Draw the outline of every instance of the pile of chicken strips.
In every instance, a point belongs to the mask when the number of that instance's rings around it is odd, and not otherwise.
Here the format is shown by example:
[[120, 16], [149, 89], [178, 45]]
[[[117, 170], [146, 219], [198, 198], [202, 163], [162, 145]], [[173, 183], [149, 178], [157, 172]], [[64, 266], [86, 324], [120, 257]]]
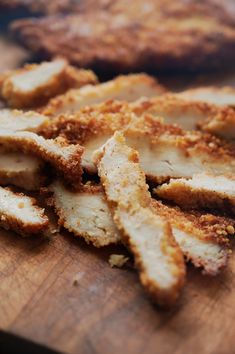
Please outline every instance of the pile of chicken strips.
[[[5, 105], [0, 112], [0, 226], [14, 231], [23, 236], [48, 235], [51, 223], [46, 211], [49, 206], [56, 212], [58, 225], [78, 237], [82, 238], [93, 247], [102, 247], [112, 244], [123, 244], [133, 256], [142, 286], [156, 303], [163, 306], [170, 306], [176, 302], [185, 283], [187, 261], [200, 269], [203, 274], [217, 276], [226, 265], [231, 252], [230, 242], [235, 232], [235, 109], [235, 87], [202, 87], [175, 93], [169, 91], [154, 78], [145, 74], [133, 74], [117, 77], [101, 84], [92, 71], [75, 68], [62, 59], [57, 58], [52, 61], [28, 65], [22, 68], [2, 74], [0, 78], [0, 96]], [[118, 255], [112, 262], [124, 263], [125, 259]]]

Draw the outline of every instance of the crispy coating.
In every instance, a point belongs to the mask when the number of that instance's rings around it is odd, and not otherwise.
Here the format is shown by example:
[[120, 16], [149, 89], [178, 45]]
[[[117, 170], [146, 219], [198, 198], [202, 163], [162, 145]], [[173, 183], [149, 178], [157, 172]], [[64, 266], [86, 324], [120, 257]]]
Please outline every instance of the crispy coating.
[[0, 77], [0, 92], [1, 98], [5, 100], [10, 107], [17, 108], [30, 108], [40, 106], [46, 103], [50, 98], [65, 92], [69, 89], [77, 87], [78, 88], [85, 85], [98, 83], [95, 75], [92, 71], [80, 69], [77, 69], [71, 66], [63, 59], [55, 59], [54, 61], [48, 62], [43, 62], [39, 64], [35, 64], [25, 65], [25, 67], [4, 73]]
[[[220, 107], [206, 102], [198, 101], [192, 101], [180, 96], [177, 94], [166, 94], [159, 97], [147, 99], [143, 98], [132, 103], [129, 104], [132, 111], [139, 116], [147, 113], [156, 116], [164, 118], [164, 122], [168, 124], [174, 124], [186, 130], [195, 130], [199, 128], [209, 132], [206, 126], [212, 124], [216, 121], [224, 122], [224, 125], [228, 126], [231, 121], [235, 120], [235, 111], [228, 107]], [[224, 134], [218, 129], [211, 129], [211, 133], [215, 135], [224, 137]]]
[[127, 103], [110, 102], [94, 107], [88, 107], [83, 109], [75, 115], [67, 117], [62, 116], [54, 120], [45, 130], [45, 136], [50, 137], [62, 136], [70, 141], [83, 145], [85, 149], [82, 161], [83, 168], [91, 173], [95, 173], [96, 169], [91, 157], [94, 150], [98, 149], [117, 130], [123, 130], [127, 139], [128, 144], [139, 152], [141, 165], [145, 172], [147, 177], [158, 183], [162, 183], [170, 178], [176, 178], [183, 177], [190, 178], [193, 174], [203, 172], [213, 172], [214, 174], [229, 173], [234, 173], [235, 169], [235, 155], [234, 146], [223, 141], [209, 134], [203, 134], [199, 131], [186, 131], [176, 126], [162, 123], [162, 119], [148, 115], [137, 116]]
[[[194, 265], [203, 269], [203, 273], [211, 275], [216, 275], [222, 268], [226, 266], [229, 252], [227, 235], [231, 235], [232, 231], [234, 232], [234, 221], [227, 218], [215, 216], [210, 214], [203, 214], [194, 211], [184, 212], [176, 207], [167, 206], [158, 201], [151, 199], [151, 208], [157, 214], [165, 218], [172, 226], [173, 235], [178, 243], [187, 260], [191, 260]], [[102, 186], [88, 184], [84, 186], [76, 193], [69, 191], [57, 180], [48, 189], [53, 192], [53, 196], [49, 200], [50, 204], [54, 207], [59, 219], [59, 224], [75, 234], [73, 235], [83, 237], [87, 243], [92, 243], [95, 247], [100, 247], [115, 243], [120, 242], [121, 238], [120, 234], [115, 225], [106, 200]]]
[[105, 192], [108, 201], [112, 210], [114, 221], [121, 233], [121, 239], [129, 248], [134, 256], [136, 264], [140, 272], [140, 279], [143, 286], [158, 304], [163, 305], [171, 305], [176, 301], [185, 278], [185, 266], [182, 254], [172, 235], [170, 224], [159, 216], [152, 212], [150, 207], [151, 197], [145, 179], [144, 172], [141, 170], [138, 159], [138, 153], [126, 145], [124, 137], [121, 133], [116, 132], [112, 138], [95, 154], [95, 159], [98, 165], [98, 170]]
[[50, 203], [54, 208], [59, 218], [59, 224], [71, 232], [73, 232], [75, 236], [83, 237], [88, 244], [90, 243], [97, 247], [102, 247], [110, 244], [114, 244], [120, 241], [120, 235], [112, 219], [111, 213], [107, 204], [103, 190], [101, 186], [88, 184], [82, 185], [78, 191], [74, 192], [66, 189], [59, 181], [55, 181], [48, 187], [49, 191], [53, 192], [53, 196], [49, 200]]
[[40, 189], [46, 179], [44, 173], [43, 175], [44, 164], [42, 160], [34, 156], [23, 154], [20, 152], [12, 152], [0, 151], [0, 186], [13, 185], [31, 191]]
[[198, 209], [203, 208], [207, 208], [213, 210], [218, 209], [230, 213], [235, 214], [235, 181], [234, 174], [230, 175], [223, 174], [215, 176], [215, 175], [207, 173], [201, 173], [192, 176], [192, 179], [183, 179], [170, 180], [169, 184], [164, 184], [156, 189], [155, 192], [158, 196], [164, 199], [173, 201], [177, 204], [185, 208], [194, 208]]
[[176, 240], [184, 254], [187, 260], [189, 260], [197, 267], [201, 267], [204, 274], [213, 275], [217, 275], [220, 270], [226, 266], [230, 251], [228, 247], [228, 238], [227, 236], [231, 234], [231, 230], [235, 233], [234, 226], [234, 221], [227, 218], [215, 216], [211, 214], [203, 214], [194, 211], [186, 212], [181, 210], [177, 207], [168, 206], [159, 201], [152, 199], [152, 207], [155, 212], [168, 220], [172, 227], [173, 234]]
[[220, 106], [229, 106], [235, 108], [235, 88], [233, 87], [228, 86], [222, 87], [210, 86], [206, 86], [208, 87], [200, 87], [186, 90], [178, 94], [178, 97], [189, 100], [190, 101], [202, 101]]
[[198, 125], [201, 130], [207, 132], [208, 132], [224, 139], [233, 141], [235, 138], [235, 112], [232, 108], [224, 107], [218, 111], [218, 113], [211, 117], [206, 119], [205, 121], [201, 121]]
[[81, 177], [82, 171], [80, 162], [83, 151], [83, 148], [79, 145], [69, 145], [61, 138], [54, 140], [48, 140], [32, 132], [23, 131], [17, 132], [10, 130], [1, 129], [0, 132], [0, 146], [7, 150], [14, 151], [20, 151], [23, 153], [34, 155], [51, 164], [63, 177], [66, 181], [74, 187], [78, 187]]
[[235, 56], [235, 37], [234, 20], [224, 11], [223, 6], [215, 5], [208, 1], [199, 2], [194, 0], [184, 1], [164, 0], [148, 0], [144, 2], [140, 0], [131, 3], [123, 0], [114, 1], [105, 9], [96, 9], [96, 11], [86, 11], [82, 14], [75, 14], [55, 16], [50, 16], [40, 19], [28, 19], [16, 21], [12, 27], [14, 32], [28, 48], [35, 52], [39, 52], [50, 57], [60, 54], [71, 62], [83, 67], [91, 67], [100, 70], [122, 72], [126, 71], [171, 70], [179, 69], [188, 70], [210, 69], [216, 67], [232, 64]]
[[49, 222], [47, 217], [44, 213], [44, 209], [41, 208], [36, 205], [36, 200], [21, 193], [15, 193], [8, 189], [0, 187], [0, 226], [7, 230], [11, 230], [16, 232], [24, 236], [29, 236], [32, 234], [37, 234], [43, 232], [47, 227]]
[[166, 92], [166, 88], [161, 85], [153, 78], [145, 74], [131, 74], [133, 75], [120, 76], [107, 82], [94, 86], [89, 86], [79, 89], [74, 89], [69, 91], [64, 95], [62, 95], [50, 100], [46, 106], [40, 111], [44, 114], [50, 116], [56, 116], [65, 113], [75, 113], [83, 107], [88, 106], [111, 99], [116, 99], [128, 101], [133, 101], [143, 96], [146, 97], [158, 96]]
[[49, 121], [48, 117], [44, 116], [33, 111], [24, 112], [19, 110], [4, 109], [0, 109], [0, 129], [11, 129], [15, 131], [20, 131], [24, 130], [28, 131], [32, 131], [34, 132], [41, 129], [41, 128], [46, 126]]

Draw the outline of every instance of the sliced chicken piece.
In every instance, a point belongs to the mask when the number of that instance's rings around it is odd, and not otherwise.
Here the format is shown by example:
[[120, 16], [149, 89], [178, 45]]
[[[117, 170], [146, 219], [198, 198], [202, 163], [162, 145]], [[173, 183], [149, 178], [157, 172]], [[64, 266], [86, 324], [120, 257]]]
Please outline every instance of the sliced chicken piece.
[[209, 87], [201, 87], [187, 90], [179, 93], [177, 96], [191, 101], [202, 101], [220, 106], [228, 106], [235, 107], [235, 88], [227, 86], [225, 87], [207, 86]]
[[234, 140], [235, 138], [235, 110], [231, 108], [225, 107], [224, 107], [219, 110], [217, 114], [216, 114], [212, 117], [200, 122], [198, 126], [201, 130], [212, 134], [227, 140]]
[[8, 189], [0, 187], [0, 226], [9, 231], [9, 229], [21, 234], [23, 236], [29, 236], [32, 234], [40, 233], [47, 228], [49, 222], [47, 217], [44, 213], [44, 209], [41, 208], [35, 205], [36, 203], [35, 199], [27, 196], [21, 193], [15, 193]]
[[203, 134], [199, 131], [187, 132], [176, 126], [163, 124], [161, 119], [148, 114], [138, 117], [132, 112], [128, 110], [128, 104], [111, 102], [97, 107], [83, 109], [77, 114], [68, 118], [64, 117], [59, 118], [46, 128], [45, 135], [54, 137], [59, 135], [67, 139], [72, 142], [76, 142], [84, 146], [85, 150], [82, 159], [82, 165], [87, 172], [92, 173], [96, 173], [96, 167], [92, 160], [93, 151], [97, 149], [108, 140], [116, 130], [123, 130], [129, 146], [130, 146], [139, 152], [141, 166], [148, 178], [159, 184], [170, 179], [168, 178], [192, 177], [195, 173], [206, 172], [210, 172], [216, 175], [223, 173], [235, 173], [235, 154], [233, 145], [228, 144], [208, 134]]
[[172, 227], [173, 234], [179, 246], [188, 260], [189, 260], [197, 267], [202, 267], [204, 274], [215, 275], [227, 264], [228, 256], [230, 252], [228, 248], [228, 240], [227, 235], [234, 234], [234, 222], [227, 218], [219, 217], [209, 214], [202, 214], [194, 212], [185, 212], [176, 207], [170, 207], [163, 204], [159, 201], [152, 199], [152, 207], [155, 212], [168, 220]]
[[161, 217], [152, 212], [150, 207], [151, 197], [145, 179], [144, 173], [141, 169], [138, 160], [138, 153], [127, 146], [121, 133], [116, 132], [114, 136], [107, 142], [102, 149], [95, 154], [95, 159], [98, 165], [98, 170], [107, 198], [112, 210], [115, 223], [121, 232], [121, 239], [129, 248], [134, 255], [136, 264], [140, 272], [140, 280], [147, 291], [159, 305], [170, 305], [174, 303], [184, 282], [185, 276], [185, 266], [183, 256], [172, 235], [170, 224]]
[[167, 91], [166, 89], [150, 76], [143, 74], [134, 74], [132, 75], [120, 76], [110, 81], [94, 86], [87, 86], [80, 89], [68, 91], [65, 95], [57, 97], [51, 100], [46, 107], [42, 109], [42, 113], [49, 116], [55, 116], [64, 113], [76, 113], [80, 108], [102, 102], [111, 99], [116, 99], [128, 101], [133, 101], [143, 96], [148, 97], [157, 96]]
[[[234, 222], [227, 218], [219, 217], [210, 214], [192, 213], [183, 212], [178, 208], [169, 207], [156, 200], [152, 199], [151, 206], [153, 212], [167, 219], [171, 225], [174, 236], [185, 256], [189, 260], [197, 267], [202, 267], [205, 274], [216, 275], [227, 263], [228, 256], [229, 252], [227, 235], [235, 232], [234, 227]], [[59, 218], [60, 225], [72, 232], [77, 236], [83, 237], [88, 243], [91, 242], [95, 247], [100, 247], [119, 242], [121, 241], [121, 236], [115, 225], [111, 214], [102, 188], [98, 186], [85, 185], [84, 188], [75, 193], [68, 190], [58, 181], [49, 186], [49, 190], [53, 192], [53, 196], [49, 201], [54, 207]]]
[[12, 151], [19, 151], [36, 156], [44, 161], [48, 162], [63, 176], [65, 180], [76, 188], [79, 184], [82, 172], [81, 163], [81, 157], [84, 149], [79, 145], [68, 145], [64, 139], [48, 140], [32, 132], [22, 131], [14, 132], [16, 131], [0, 129], [0, 144], [4, 149]]
[[18, 187], [24, 188], [26, 190], [38, 190], [42, 185], [45, 179], [42, 172], [43, 165], [43, 161], [33, 156], [27, 155], [17, 152], [6, 152], [2, 151], [0, 154], [0, 185], [14, 185]]
[[223, 174], [215, 176], [207, 173], [200, 173], [192, 176], [192, 179], [187, 179], [183, 178], [174, 180], [170, 180], [169, 184], [164, 184], [156, 189], [155, 192], [158, 196], [164, 199], [173, 201], [177, 204], [186, 208], [207, 208], [213, 210], [218, 209], [235, 214], [235, 180], [234, 175], [227, 175]]
[[57, 59], [50, 62], [44, 62], [40, 64], [35, 64], [27, 65], [23, 68], [8, 72], [4, 74], [0, 77], [0, 93], [2, 98], [7, 102], [9, 106], [16, 108], [26, 108], [38, 106], [45, 104], [50, 98], [62, 93], [71, 88], [78, 87], [88, 84], [93, 84], [97, 82], [97, 79], [95, 75], [92, 71], [77, 69], [71, 66], [63, 59]]
[[167, 124], [175, 124], [186, 130], [195, 130], [200, 129], [226, 139], [235, 139], [235, 111], [229, 107], [219, 107], [213, 104], [202, 102], [189, 101], [172, 94], [167, 94], [156, 98], [146, 99], [142, 99], [130, 104], [130, 108], [139, 116], [147, 113], [156, 116], [162, 117]]
[[76, 192], [72, 192], [67, 189], [58, 181], [57, 181], [50, 185], [49, 190], [53, 192], [53, 196], [50, 200], [52, 203], [59, 218], [59, 224], [75, 234], [77, 236], [83, 237], [87, 243], [92, 243], [95, 247], [100, 247], [120, 241], [120, 235], [114, 223], [102, 189], [100, 186], [85, 185]]
[[0, 110], [0, 129], [10, 129], [16, 131], [26, 130], [29, 131], [36, 131], [41, 128], [45, 126], [49, 121], [48, 117], [42, 115], [32, 111], [24, 112], [17, 110], [4, 109]]

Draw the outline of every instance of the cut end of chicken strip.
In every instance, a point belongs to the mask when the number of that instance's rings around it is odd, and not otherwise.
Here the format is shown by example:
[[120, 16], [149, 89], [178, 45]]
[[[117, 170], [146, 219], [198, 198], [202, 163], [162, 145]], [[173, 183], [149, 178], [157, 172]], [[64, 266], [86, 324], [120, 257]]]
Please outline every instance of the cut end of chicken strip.
[[43, 135], [55, 137], [59, 135], [66, 138], [69, 141], [78, 143], [84, 147], [84, 153], [82, 159], [82, 165], [84, 169], [90, 173], [96, 173], [96, 167], [92, 160], [92, 154], [94, 150], [98, 149], [111, 137], [115, 131], [120, 130], [124, 131], [128, 145], [139, 152], [140, 162], [141, 166], [148, 178], [157, 183], [161, 183], [172, 178], [178, 178], [182, 177], [189, 178], [194, 174], [202, 172], [210, 172], [214, 174], [235, 173], [235, 152], [233, 146], [209, 134], [206, 134], [199, 131], [184, 131], [179, 127], [172, 125], [163, 124], [162, 119], [155, 117], [150, 114], [138, 116], [128, 108], [131, 106], [126, 103], [114, 102], [106, 102], [95, 107], [85, 108], [78, 113], [71, 116], [62, 116], [58, 118], [44, 129]]
[[1, 109], [0, 112], [0, 129], [10, 129], [16, 131], [26, 130], [27, 131], [36, 131], [47, 125], [46, 124], [50, 122], [49, 121], [48, 117], [42, 115], [33, 111], [24, 112], [19, 110]]
[[33, 190], [39, 190], [39, 189], [46, 178], [42, 175], [43, 161], [33, 156], [27, 155], [17, 152], [12, 152], [0, 151], [0, 185], [6, 186], [7, 185], [12, 185], [23, 188], [23, 189], [32, 191]]
[[235, 140], [235, 110], [231, 108], [227, 107], [223, 107], [218, 110], [217, 113], [212, 116], [204, 121], [201, 121], [198, 125], [200, 129], [204, 131], [212, 134], [227, 140]]
[[44, 213], [44, 209], [41, 208], [35, 205], [36, 203], [35, 199], [21, 194], [15, 193], [8, 189], [0, 187], [0, 226], [7, 230], [11, 230], [16, 232], [24, 236], [29, 236], [32, 234], [36, 234], [40, 233], [47, 228], [49, 222], [47, 217]]
[[[228, 248], [228, 237], [234, 230], [234, 222], [228, 218], [220, 217], [209, 214], [203, 214], [195, 212], [185, 212], [176, 207], [167, 206], [156, 200], [151, 199], [151, 207], [154, 213], [166, 219], [171, 224], [173, 235], [187, 260], [189, 260], [197, 267], [203, 268], [203, 274], [214, 275], [218, 274], [221, 269], [226, 266], [230, 251]], [[102, 187], [98, 186], [86, 185], [78, 192], [74, 193], [66, 189], [61, 183], [57, 181], [52, 184], [49, 189], [54, 195], [50, 198], [50, 202], [54, 207], [59, 218], [59, 223], [75, 235], [83, 237], [88, 243], [91, 242], [94, 246], [99, 247], [119, 242], [121, 238], [120, 234], [115, 225], [104, 194]]]
[[59, 138], [55, 140], [48, 140], [32, 132], [7, 130], [1, 129], [0, 132], [0, 145], [5, 149], [16, 151], [20, 151], [29, 154], [34, 155], [51, 164], [64, 178], [70, 184], [76, 188], [79, 184], [82, 173], [81, 162], [81, 157], [84, 149], [79, 145], [68, 145], [64, 140]]
[[169, 124], [174, 124], [186, 130], [195, 130], [200, 129], [226, 139], [235, 139], [235, 111], [229, 107], [219, 107], [214, 104], [198, 101], [189, 101], [186, 99], [181, 98], [177, 95], [167, 94], [156, 98], [147, 99], [147, 98], [142, 99], [130, 104], [130, 107], [136, 115], [140, 116], [147, 113], [152, 115], [161, 117], [164, 119], [164, 123]]
[[133, 75], [120, 76], [110, 81], [93, 86], [87, 86], [80, 89], [68, 91], [65, 95], [57, 97], [49, 101], [48, 105], [42, 110], [42, 113], [49, 116], [56, 116], [65, 113], [75, 113], [83, 107], [106, 101], [111, 99], [124, 100], [129, 102], [134, 101], [142, 96], [149, 97], [157, 96], [166, 92], [166, 89], [153, 78], [145, 74], [131, 74]]
[[217, 209], [234, 214], [235, 212], [235, 179], [233, 175], [217, 175], [217, 176], [207, 173], [201, 173], [193, 176], [192, 179], [183, 179], [170, 180], [169, 184], [165, 184], [155, 189], [155, 193], [160, 197], [167, 200], [173, 201], [177, 204], [185, 208], [207, 208], [213, 210]]
[[145, 180], [145, 176], [139, 165], [138, 153], [126, 145], [124, 137], [121, 133], [116, 132], [94, 156], [95, 160], [98, 165], [98, 172], [105, 190], [106, 196], [112, 210], [115, 223], [121, 232], [121, 239], [129, 248], [134, 255], [136, 264], [140, 272], [140, 280], [146, 290], [158, 304], [167, 306], [172, 304], [176, 301], [185, 278], [185, 266], [183, 256], [172, 235], [170, 224], [160, 217], [152, 212], [150, 208], [151, 198]]
[[2, 98], [8, 103], [8, 105], [14, 108], [26, 108], [39, 106], [45, 104], [50, 98], [63, 93], [71, 88], [78, 87], [89, 84], [93, 84], [97, 82], [97, 79], [94, 73], [90, 71], [76, 69], [68, 65], [67, 61], [63, 59], [57, 59], [50, 62], [45, 62], [38, 64], [31, 64], [19, 69], [5, 73], [0, 78], [0, 90]]
[[235, 88], [227, 86], [223, 87], [209, 86], [207, 87], [202, 87], [191, 89], [186, 90], [176, 95], [179, 97], [192, 101], [202, 101], [220, 106], [228, 106], [235, 107]]
[[187, 260], [189, 260], [197, 267], [201, 267], [204, 274], [213, 275], [218, 274], [220, 270], [226, 266], [230, 251], [228, 248], [228, 238], [227, 236], [234, 232], [234, 221], [227, 218], [215, 216], [210, 214], [202, 214], [194, 212], [186, 212], [181, 210], [177, 207], [171, 207], [165, 205], [159, 201], [152, 199], [151, 206], [153, 211], [170, 222], [174, 236], [179, 246], [183, 252]]
[[120, 235], [113, 221], [112, 216], [106, 201], [104, 193], [101, 187], [87, 184], [82, 186], [77, 192], [70, 191], [63, 186], [61, 182], [57, 181], [48, 186], [49, 191], [53, 192], [53, 196], [49, 200], [53, 206], [59, 218], [59, 224], [77, 236], [83, 237], [87, 243], [92, 243], [95, 247], [100, 247], [120, 242]]

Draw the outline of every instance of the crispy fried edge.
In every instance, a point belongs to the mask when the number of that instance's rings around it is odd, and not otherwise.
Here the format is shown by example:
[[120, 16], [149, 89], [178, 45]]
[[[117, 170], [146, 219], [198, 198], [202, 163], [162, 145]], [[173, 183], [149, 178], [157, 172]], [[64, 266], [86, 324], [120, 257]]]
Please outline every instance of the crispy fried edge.
[[187, 261], [191, 260], [194, 266], [203, 268], [203, 274], [213, 275], [217, 275], [221, 269], [226, 266], [231, 251], [229, 248], [229, 241], [228, 237], [232, 233], [228, 230], [234, 230], [235, 221], [234, 220], [227, 218], [210, 214], [205, 214], [191, 210], [189, 212], [183, 211], [178, 207], [168, 206], [159, 201], [152, 199], [151, 204], [152, 209], [167, 219], [173, 227], [175, 226], [184, 232], [189, 233], [195, 238], [202, 241], [217, 244], [221, 249], [221, 259], [223, 260], [215, 270], [214, 263], [212, 268], [210, 264], [206, 263], [202, 257], [196, 257], [184, 252]]
[[183, 184], [180, 180], [186, 181], [185, 177], [180, 179], [174, 179], [170, 180], [168, 184], [164, 184], [154, 189], [153, 191], [157, 196], [161, 198], [169, 201], [173, 201], [177, 204], [185, 209], [195, 208], [196, 209], [205, 208], [213, 210], [217, 209], [229, 213], [235, 213], [235, 200], [230, 200], [224, 193], [214, 192], [213, 190], [207, 191], [203, 188], [198, 188]]
[[[173, 262], [176, 273], [177, 271], [178, 280], [171, 289], [166, 290], [160, 289], [158, 285], [154, 283], [150, 280], [143, 264], [141, 255], [131, 237], [126, 231], [120, 219], [116, 209], [118, 208], [122, 209], [128, 213], [132, 211], [129, 210], [131, 201], [127, 202], [118, 200], [116, 201], [110, 199], [106, 190], [108, 184], [106, 172], [102, 166], [102, 160], [106, 152], [105, 151], [108, 141], [104, 147], [94, 154], [95, 161], [97, 164], [99, 176], [100, 176], [102, 185], [103, 185], [108, 203], [113, 214], [114, 220], [118, 228], [121, 232], [121, 239], [132, 252], [135, 257], [135, 262], [140, 274], [140, 279], [142, 284], [153, 300], [163, 306], [170, 306], [175, 302], [184, 283], [185, 277], [185, 266], [182, 252], [181, 251], [172, 234], [171, 226], [168, 221], [163, 220], [163, 230], [165, 237], [164, 241], [162, 241], [162, 251], [167, 254], [168, 254]], [[124, 146], [126, 146], [128, 158], [131, 164], [137, 168], [137, 172], [139, 175], [139, 199], [137, 202], [137, 210], [146, 210], [155, 221], [155, 217], [150, 208], [150, 202], [151, 200], [145, 180], [144, 174], [139, 165], [139, 160], [138, 153], [134, 150], [130, 148], [125, 144], [125, 140], [123, 136], [120, 132], [116, 132], [112, 139], [116, 139]], [[134, 209], [136, 210], [136, 205]]]
[[[113, 244], [116, 244], [120, 242], [120, 237], [119, 233], [113, 237], [108, 236], [104, 237], [97, 237], [91, 236], [86, 232], [76, 232], [75, 228], [70, 227], [66, 220], [66, 218], [62, 208], [58, 207], [54, 193], [53, 189], [49, 186], [46, 190], [48, 193], [52, 192], [54, 196], [50, 196], [47, 200], [48, 205], [53, 207], [58, 217], [58, 225], [62, 226], [72, 233], [76, 236], [81, 237], [85, 240], [87, 244], [91, 244], [97, 248]], [[81, 185], [78, 191], [76, 191], [76, 194], [82, 194], [84, 193], [94, 195], [101, 194], [102, 198], [105, 198], [105, 195], [103, 189], [100, 185], [95, 185], [90, 183], [84, 184], [86, 185]]]
[[[16, 193], [12, 192], [9, 188], [5, 188], [1, 187], [7, 190], [14, 194], [15, 197], [20, 196], [18, 197], [22, 196], [25, 197], [30, 200], [31, 206], [37, 210], [43, 222], [41, 224], [37, 224], [31, 223], [25, 224], [24, 222], [17, 218], [12, 215], [1, 214], [0, 217], [0, 226], [7, 230], [11, 230], [16, 232], [25, 237], [29, 236], [32, 234], [37, 234], [42, 232], [48, 227], [49, 221], [48, 217], [44, 214], [44, 209], [43, 209], [36, 205], [36, 199], [25, 195], [22, 193]], [[21, 202], [19, 199], [19, 203]]]
[[[81, 89], [72, 89], [68, 91], [65, 95], [61, 95], [57, 97], [51, 99], [46, 106], [41, 109], [40, 112], [48, 116], [58, 115], [57, 113], [59, 109], [68, 104], [78, 102], [76, 101], [88, 98], [95, 96], [95, 92], [97, 91], [98, 97], [103, 99], [102, 100], [107, 102], [107, 95], [113, 92], [113, 99], [115, 99], [115, 94], [121, 92], [120, 88], [126, 89], [128, 87], [130, 91], [135, 85], [139, 83], [141, 84], [146, 83], [149, 87], [153, 87], [154, 90], [156, 90], [156, 95], [159, 94], [159, 95], [167, 92], [167, 89], [162, 85], [154, 78], [146, 74], [141, 73], [139, 74], [121, 75], [114, 79], [106, 82], [98, 84], [95, 88], [91, 88], [91, 93], [86, 87], [84, 91], [81, 87]], [[81, 108], [77, 110], [80, 111]]]
[[20, 69], [14, 70], [4, 74], [0, 78], [0, 92], [1, 96], [8, 104], [10, 106], [14, 108], [26, 108], [42, 106], [44, 104], [51, 98], [55, 96], [63, 93], [72, 88], [76, 87], [80, 87], [89, 84], [97, 84], [97, 78], [93, 72], [87, 70], [82, 69], [80, 70], [68, 65], [67, 61], [63, 59], [65, 65], [63, 69], [58, 73], [50, 78], [48, 81], [41, 85], [26, 93], [19, 90], [15, 88], [11, 80], [12, 77], [18, 74], [26, 73], [39, 67], [39, 66], [49, 62], [43, 62], [39, 64], [29, 64]]
[[[29, 137], [33, 135], [37, 136], [37, 134], [30, 132], [12, 132], [12, 135], [10, 135], [10, 130], [8, 136], [1, 136], [1, 130], [0, 132], [0, 143], [5, 149], [9, 149], [9, 151], [21, 151], [24, 153], [32, 154], [39, 157], [43, 160], [50, 163], [63, 177], [65, 181], [71, 184], [74, 188], [78, 188], [80, 183], [83, 170], [81, 164], [81, 159], [84, 149], [79, 145], [69, 145], [64, 139], [60, 138], [53, 140], [49, 140], [51, 143], [56, 144], [58, 149], [69, 149], [73, 149], [70, 154], [69, 158], [67, 159], [62, 156], [57, 156], [53, 153], [49, 152], [37, 142]], [[20, 136], [21, 133], [30, 135], [28, 137]], [[44, 138], [40, 136], [41, 139], [45, 139]]]

